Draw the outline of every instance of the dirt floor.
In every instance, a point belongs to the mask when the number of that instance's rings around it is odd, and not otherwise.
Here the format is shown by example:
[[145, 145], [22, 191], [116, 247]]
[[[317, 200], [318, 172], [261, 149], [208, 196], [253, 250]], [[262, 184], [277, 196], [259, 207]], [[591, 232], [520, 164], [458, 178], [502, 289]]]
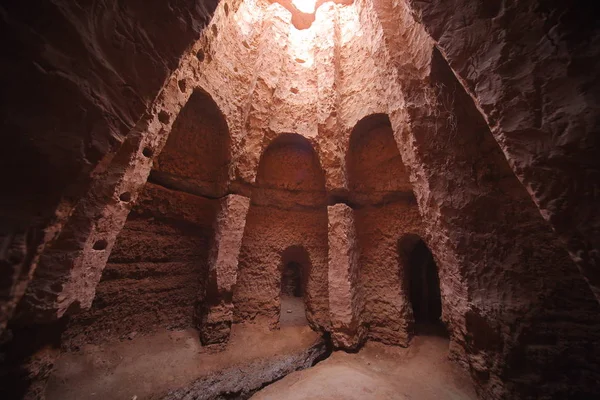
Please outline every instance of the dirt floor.
[[225, 351], [217, 352], [210, 348], [202, 347], [198, 339], [198, 334], [195, 330], [173, 331], [166, 331], [151, 335], [134, 337], [130, 340], [119, 341], [98, 345], [87, 345], [77, 352], [65, 353], [61, 356], [49, 381], [46, 391], [46, 400], [119, 399], [129, 400], [135, 398], [139, 400], [153, 398], [160, 398], [169, 391], [186, 386], [204, 376], [214, 375], [232, 367], [242, 367], [251, 364], [259, 365], [266, 360], [266, 364], [278, 357], [297, 354], [314, 345], [321, 338], [307, 326], [290, 326], [274, 331], [254, 325], [235, 325], [232, 330], [232, 337]]
[[[294, 400], [323, 399], [331, 400], [396, 399], [433, 400], [443, 399], [462, 400], [477, 400], [470, 380], [466, 373], [447, 359], [448, 340], [430, 333], [415, 337], [408, 348], [387, 346], [377, 343], [369, 343], [355, 355], [338, 351], [314, 367], [296, 372], [292, 371], [313, 366], [314, 359], [301, 354], [299, 362], [291, 361], [286, 372], [281, 366], [322, 340], [307, 326], [302, 298], [286, 297], [282, 300], [281, 330], [271, 331], [258, 325], [234, 325], [230, 343], [224, 351], [218, 353], [215, 348], [201, 347], [196, 330], [170, 331], [99, 345], [86, 345], [78, 352], [64, 353], [58, 361], [55, 370], [48, 383], [46, 394], [47, 400], [120, 399], [157, 399], [212, 398], [219, 394], [222, 387], [227, 387], [226, 393], [231, 399], [242, 393], [250, 394], [263, 383], [276, 381], [254, 395], [255, 400], [278, 399]], [[224, 384], [218, 380], [228, 382], [238, 380], [242, 383]], [[278, 377], [272, 374], [270, 369], [277, 370]], [[259, 382], [250, 375], [260, 375]], [[287, 373], [283, 379], [275, 381]]]
[[281, 327], [296, 326], [306, 326], [308, 323], [306, 316], [304, 301], [302, 297], [295, 297], [282, 294], [281, 297], [281, 306], [280, 325]]
[[319, 400], [407, 399], [416, 400], [476, 400], [477, 396], [467, 374], [457, 366], [447, 360], [448, 348], [448, 339], [436, 336], [416, 336], [408, 348], [386, 346], [378, 343], [369, 343], [355, 355], [336, 351], [332, 356], [311, 368], [293, 373], [253, 395], [252, 400]]

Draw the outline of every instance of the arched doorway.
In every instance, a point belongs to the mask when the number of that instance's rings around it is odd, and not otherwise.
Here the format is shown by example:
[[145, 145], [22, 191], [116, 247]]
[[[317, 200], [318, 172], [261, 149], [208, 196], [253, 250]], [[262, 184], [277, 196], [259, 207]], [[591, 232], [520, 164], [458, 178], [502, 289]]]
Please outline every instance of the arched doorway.
[[410, 273], [409, 271], [410, 287], [410, 299], [416, 324], [434, 324], [440, 322], [441, 314], [441, 298], [438, 273], [436, 265], [431, 252], [423, 241], [419, 240], [410, 254], [409, 259]]
[[284, 265], [282, 274], [281, 291], [282, 296], [285, 295], [289, 297], [303, 297], [303, 290], [301, 281], [302, 277], [301, 265], [298, 263], [292, 261]]
[[234, 313], [236, 321], [266, 324], [272, 328], [284, 326], [291, 322], [295, 326], [308, 324], [315, 329], [325, 329], [329, 319], [327, 254], [328, 240], [327, 202], [324, 173], [317, 154], [310, 141], [298, 134], [282, 134], [273, 140], [264, 151], [259, 162], [255, 184], [253, 188], [239, 258], [237, 279], [234, 294]]
[[439, 328], [443, 327], [441, 320], [442, 309], [440, 287], [438, 272], [433, 255], [423, 240], [418, 235], [407, 235], [399, 240], [399, 250], [405, 272], [406, 288], [412, 308], [416, 332], [430, 331], [433, 328]]
[[281, 272], [280, 313], [280, 327], [308, 325], [306, 315], [305, 296], [307, 283], [310, 272], [310, 262], [309, 255], [303, 247], [299, 246], [291, 246], [284, 251], [282, 255]]
[[407, 346], [410, 338], [410, 323], [412, 316], [405, 292], [402, 288], [404, 276], [398, 273], [398, 255], [396, 246], [398, 238], [410, 232], [423, 232], [422, 221], [409, 178], [409, 174], [403, 162], [394, 137], [394, 133], [388, 116], [384, 114], [375, 114], [364, 118], [357, 123], [350, 136], [346, 161], [346, 168], [348, 176], [349, 201], [353, 209], [358, 251], [358, 285], [364, 305], [362, 313], [363, 321], [368, 328], [370, 338], [387, 344]]

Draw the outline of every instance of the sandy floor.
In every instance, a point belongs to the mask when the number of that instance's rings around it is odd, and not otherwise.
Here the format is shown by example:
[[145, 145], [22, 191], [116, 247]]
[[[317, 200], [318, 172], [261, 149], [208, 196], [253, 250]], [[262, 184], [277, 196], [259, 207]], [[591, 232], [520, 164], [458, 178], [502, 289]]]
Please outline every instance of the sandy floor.
[[335, 352], [331, 357], [311, 368], [293, 373], [253, 395], [252, 400], [309, 400], [336, 400], [395, 399], [428, 400], [473, 400], [477, 399], [470, 380], [465, 372], [447, 360], [448, 342], [445, 338], [430, 336], [419, 336], [414, 339], [410, 347], [406, 349], [373, 343], [369, 343], [357, 354], [349, 354], [342, 352]]
[[282, 293], [281, 298], [281, 304], [280, 325], [281, 327], [294, 326], [304, 326], [309, 325], [306, 316], [305, 307], [303, 298], [284, 295]]
[[319, 336], [308, 327], [284, 327], [277, 331], [269, 331], [265, 328], [249, 325], [237, 325], [233, 327], [231, 340], [225, 351], [217, 353], [200, 345], [197, 332], [193, 330], [177, 331], [166, 331], [152, 335], [138, 337], [128, 340], [104, 344], [100, 346], [89, 345], [77, 352], [63, 354], [56, 364], [55, 370], [48, 383], [46, 394], [47, 400], [122, 399], [129, 400], [137, 396], [138, 400], [154, 397], [171, 389], [179, 388], [200, 377], [226, 368], [303, 350], [313, 345]]
[[[319, 336], [307, 326], [302, 298], [282, 299], [281, 330], [273, 331], [254, 325], [237, 325], [233, 328], [231, 340], [225, 351], [219, 352], [200, 346], [196, 330], [169, 331], [96, 346], [89, 345], [77, 352], [62, 354], [46, 389], [47, 400], [116, 399], [142, 399], [156, 398], [172, 389], [184, 387], [198, 378], [230, 368], [249, 364], [257, 360], [270, 360], [274, 357], [301, 351], [313, 345]], [[293, 400], [324, 399], [330, 400], [399, 399], [426, 400], [457, 399], [472, 400], [477, 399], [470, 380], [465, 372], [447, 360], [448, 340], [438, 336], [417, 336], [408, 349], [369, 343], [357, 354], [335, 352], [327, 359], [307, 370], [295, 372], [261, 390], [252, 398], [256, 400], [277, 399]]]

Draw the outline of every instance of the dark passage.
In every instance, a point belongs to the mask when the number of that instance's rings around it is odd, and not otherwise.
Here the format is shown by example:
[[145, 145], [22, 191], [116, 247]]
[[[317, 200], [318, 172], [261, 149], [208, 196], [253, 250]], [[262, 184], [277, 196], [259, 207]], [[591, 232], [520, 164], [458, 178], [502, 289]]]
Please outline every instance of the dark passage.
[[413, 310], [414, 317], [417, 324], [436, 324], [440, 323], [441, 311], [441, 300], [439, 280], [437, 269], [432, 254], [423, 241], [419, 240], [409, 255], [408, 261], [410, 270], [409, 274], [410, 284], [410, 298]]
[[310, 259], [308, 254], [304, 248], [300, 246], [291, 246], [282, 253], [281, 274], [280, 317], [279, 323], [281, 327], [290, 326], [300, 326], [308, 324], [306, 313], [305, 294], [307, 292], [308, 276], [310, 273]]
[[302, 289], [301, 268], [301, 264], [294, 262], [288, 262], [284, 267], [281, 284], [281, 293], [285, 295], [297, 297], [302, 297]]

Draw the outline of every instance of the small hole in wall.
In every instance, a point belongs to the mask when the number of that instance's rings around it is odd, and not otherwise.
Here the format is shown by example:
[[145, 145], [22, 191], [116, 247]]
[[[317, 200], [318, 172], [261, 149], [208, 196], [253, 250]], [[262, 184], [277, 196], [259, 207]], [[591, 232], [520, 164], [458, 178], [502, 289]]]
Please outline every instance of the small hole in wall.
[[120, 201], [127, 202], [131, 201], [131, 199], [132, 197], [130, 192], [123, 192], [119, 197]]
[[184, 79], [182, 79], [178, 81], [178, 85], [181, 92], [184, 93], [185, 93], [187, 86], [186, 80]]
[[205, 58], [205, 54], [203, 50], [199, 50], [196, 55], [198, 60], [201, 62], [203, 62]]
[[164, 124], [168, 124], [170, 121], [170, 115], [165, 111], [163, 110], [158, 113], [158, 118], [160, 122]]
[[107, 241], [102, 239], [103, 240], [99, 240], [94, 243], [93, 248], [95, 250], [104, 250], [107, 248], [108, 244], [108, 242]]
[[229, 14], [229, 7], [227, 3], [225, 3], [224, 6], [224, 11], [227, 17]]
[[153, 150], [151, 148], [147, 147], [145, 147], [142, 152], [142, 153], [145, 157], [149, 158], [153, 156]]
[[302, 64], [303, 63], [305, 63], [305, 60], [300, 58], [296, 58], [295, 61]]
[[289, 90], [294, 94], [297, 94], [299, 91], [297, 88], [293, 87]]
[[237, 67], [235, 67], [233, 68], [234, 72], [238, 73], [237, 72], [239, 71]]
[[211, 28], [211, 30], [214, 36], [215, 34], [215, 37], [218, 33], [218, 29], [216, 25], [213, 25]]

